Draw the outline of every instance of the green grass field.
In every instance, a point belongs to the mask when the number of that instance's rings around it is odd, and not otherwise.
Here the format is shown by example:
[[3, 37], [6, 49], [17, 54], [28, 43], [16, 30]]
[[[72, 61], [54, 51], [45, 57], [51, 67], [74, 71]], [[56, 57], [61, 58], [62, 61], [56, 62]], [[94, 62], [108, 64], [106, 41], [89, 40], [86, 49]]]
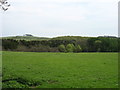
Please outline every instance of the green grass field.
[[118, 86], [118, 54], [116, 53], [45, 53], [25, 52], [3, 52], [3, 88], [117, 88]]

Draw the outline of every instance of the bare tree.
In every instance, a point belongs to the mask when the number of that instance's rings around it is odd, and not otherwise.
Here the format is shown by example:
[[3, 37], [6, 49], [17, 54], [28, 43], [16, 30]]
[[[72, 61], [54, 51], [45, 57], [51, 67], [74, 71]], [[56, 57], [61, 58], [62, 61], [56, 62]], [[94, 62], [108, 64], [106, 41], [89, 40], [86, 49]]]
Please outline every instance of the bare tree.
[[9, 9], [8, 8], [10, 5], [7, 0], [0, 0], [0, 9], [5, 11]]

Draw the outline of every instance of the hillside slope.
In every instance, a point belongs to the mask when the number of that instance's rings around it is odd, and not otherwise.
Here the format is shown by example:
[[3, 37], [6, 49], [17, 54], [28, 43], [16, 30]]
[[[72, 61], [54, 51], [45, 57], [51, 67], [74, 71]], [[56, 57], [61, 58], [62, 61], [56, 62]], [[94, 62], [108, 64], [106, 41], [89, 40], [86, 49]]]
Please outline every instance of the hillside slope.
[[25, 40], [29, 41], [34, 40], [49, 40], [50, 38], [45, 37], [41, 37], [29, 36], [12, 36], [10, 37], [3, 37], [3, 39], [8, 39], [21, 40]]

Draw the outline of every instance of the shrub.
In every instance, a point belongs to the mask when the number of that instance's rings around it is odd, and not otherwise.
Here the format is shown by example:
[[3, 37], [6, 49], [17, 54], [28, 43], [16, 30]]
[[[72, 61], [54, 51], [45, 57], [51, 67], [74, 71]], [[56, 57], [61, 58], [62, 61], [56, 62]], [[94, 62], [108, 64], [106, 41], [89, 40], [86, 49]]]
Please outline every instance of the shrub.
[[19, 83], [16, 81], [9, 81], [4, 83], [1, 85], [5, 88], [14, 88], [12, 87], [17, 88], [28, 88], [28, 85], [26, 85]]
[[64, 45], [59, 45], [58, 50], [61, 52], [66, 52], [66, 49]]
[[2, 40], [2, 45], [4, 49], [9, 50], [13, 50], [17, 48], [19, 43], [18, 42], [18, 41], [12, 39], [8, 39], [6, 40]]
[[101, 48], [101, 46], [102, 42], [100, 40], [96, 40], [95, 43], [95, 48], [97, 52], [100, 52]]
[[67, 52], [73, 52], [75, 48], [76, 47], [72, 44], [67, 44], [66, 49]]
[[80, 45], [76, 45], [75, 50], [75, 52], [81, 52], [82, 50], [81, 46]]

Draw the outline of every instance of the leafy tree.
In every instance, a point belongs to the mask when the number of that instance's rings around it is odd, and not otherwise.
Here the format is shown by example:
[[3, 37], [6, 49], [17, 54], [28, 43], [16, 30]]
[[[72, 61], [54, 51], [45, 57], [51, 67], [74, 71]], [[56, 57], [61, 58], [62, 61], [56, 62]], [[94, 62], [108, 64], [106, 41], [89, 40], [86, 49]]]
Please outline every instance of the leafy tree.
[[64, 45], [62, 44], [63, 45], [59, 45], [58, 50], [61, 52], [66, 52], [66, 49]]
[[2, 47], [7, 50], [13, 50], [17, 48], [19, 43], [15, 40], [11, 39], [6, 39], [8, 40], [2, 40]]
[[77, 45], [76, 48], [75, 52], [81, 52], [82, 50], [81, 46], [79, 45]]
[[111, 39], [107, 37], [102, 37], [98, 39], [102, 41], [101, 46], [101, 51], [103, 52], [107, 52], [111, 50], [109, 50], [110, 44], [111, 43], [113, 43], [109, 40]]
[[[2, 38], [2, 46], [4, 50], [16, 50], [18, 49], [22, 51], [24, 50], [25, 51], [29, 51], [46, 52], [59, 52], [57, 51], [64, 52], [79, 52], [83, 51], [84, 52], [94, 52], [98, 51], [103, 52], [116, 52], [118, 51], [118, 47], [119, 45], [118, 40], [120, 43], [120, 38], [104, 37], [78, 37], [70, 36], [70, 37], [54, 38], [55, 39], [43, 40], [25, 40], [23, 39], [19, 40], [15, 38], [12, 39], [8, 38]], [[19, 47], [23, 47], [22, 49]], [[120, 47], [119, 50], [120, 52]]]
[[118, 51], [120, 54], [120, 38], [118, 38], [118, 42], [117, 47], [118, 45], [117, 49], [118, 47]]
[[118, 51], [118, 39], [111, 38], [110, 40], [109, 51], [114, 51], [112, 52]]
[[103, 41], [97, 40], [95, 42], [95, 47], [97, 52], [99, 52], [101, 50], [101, 46], [102, 42]]
[[95, 50], [95, 46], [94, 42], [98, 39], [96, 38], [89, 38], [87, 41], [88, 47], [88, 51], [92, 51], [92, 52], [97, 50]]
[[66, 48], [67, 52], [73, 52], [75, 48], [73, 44], [67, 44]]

